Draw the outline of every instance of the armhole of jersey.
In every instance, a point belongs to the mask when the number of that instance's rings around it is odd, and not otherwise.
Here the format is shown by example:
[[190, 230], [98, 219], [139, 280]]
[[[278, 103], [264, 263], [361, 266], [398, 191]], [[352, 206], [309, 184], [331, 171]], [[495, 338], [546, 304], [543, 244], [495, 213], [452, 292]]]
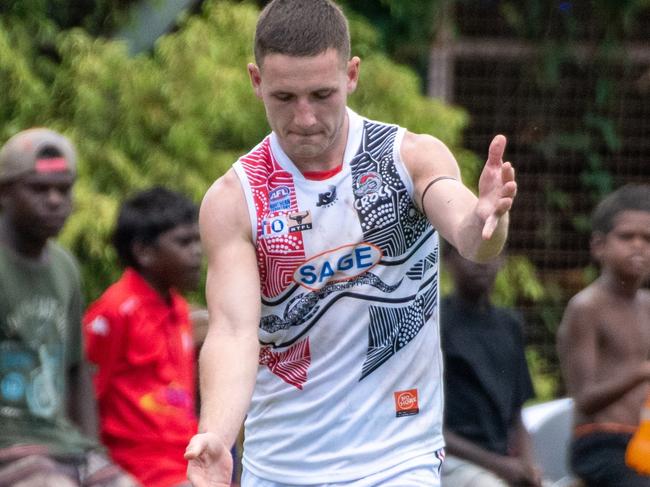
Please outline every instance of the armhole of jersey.
[[415, 203], [414, 196], [414, 186], [413, 181], [401, 157], [401, 147], [406, 131], [404, 127], [399, 127], [395, 137], [395, 142], [393, 146], [393, 159], [395, 163], [395, 166], [413, 202]]
[[239, 180], [244, 192], [251, 225], [251, 236], [253, 244], [257, 245], [257, 218], [252, 191], [247, 177], [243, 168], [239, 160], [232, 165]]

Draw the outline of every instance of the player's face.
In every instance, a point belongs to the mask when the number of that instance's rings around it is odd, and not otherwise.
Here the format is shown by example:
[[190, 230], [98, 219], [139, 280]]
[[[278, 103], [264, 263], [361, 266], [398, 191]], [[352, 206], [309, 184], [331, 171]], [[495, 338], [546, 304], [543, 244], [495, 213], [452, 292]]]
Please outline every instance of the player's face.
[[332, 48], [316, 56], [297, 57], [280, 54], [270, 54], [265, 57], [260, 68], [254, 65], [249, 65], [249, 74], [256, 94], [264, 103], [269, 124], [278, 137], [283, 149], [298, 166], [305, 161], [330, 163], [328, 156], [340, 149], [346, 140], [346, 134], [342, 130], [345, 125], [347, 95], [356, 89], [359, 71], [359, 59], [355, 57], [348, 61], [342, 60], [337, 51]]
[[601, 241], [597, 242], [594, 247], [596, 257], [603, 267], [609, 268], [622, 276], [642, 280], [650, 277], [650, 212], [629, 210], [621, 213], [616, 217], [613, 229], [606, 235], [601, 237]]
[[9, 183], [2, 188], [2, 204], [3, 210], [18, 233], [25, 237], [40, 241], [58, 235], [70, 214], [72, 210], [72, 189], [75, 178], [73, 174], [67, 171], [62, 172], [40, 173], [30, 173], [13, 182]]

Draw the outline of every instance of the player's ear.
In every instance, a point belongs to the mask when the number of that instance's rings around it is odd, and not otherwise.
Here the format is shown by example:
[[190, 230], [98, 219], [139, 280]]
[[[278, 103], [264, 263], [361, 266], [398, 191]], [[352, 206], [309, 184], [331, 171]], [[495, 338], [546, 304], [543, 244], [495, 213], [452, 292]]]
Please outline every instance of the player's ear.
[[356, 89], [359, 77], [360, 67], [360, 58], [354, 55], [347, 63], [346, 69], [347, 79], [347, 90], [348, 94], [353, 93]]
[[262, 83], [261, 75], [261, 70], [257, 65], [253, 63], [248, 63], [247, 68], [250, 80], [256, 96], [261, 99], [262, 98], [261, 87], [261, 81]]

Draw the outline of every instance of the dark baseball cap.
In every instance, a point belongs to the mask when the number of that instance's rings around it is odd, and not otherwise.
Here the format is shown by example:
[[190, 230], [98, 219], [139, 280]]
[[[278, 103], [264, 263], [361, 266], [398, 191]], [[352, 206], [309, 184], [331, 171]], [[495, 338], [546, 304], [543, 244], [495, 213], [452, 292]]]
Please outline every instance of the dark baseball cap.
[[[27, 129], [16, 134], [7, 141], [0, 151], [0, 182], [6, 182], [31, 172], [42, 173], [67, 171], [76, 173], [76, 154], [72, 143], [64, 136], [52, 130], [40, 127]], [[44, 151], [48, 155], [43, 155]], [[49, 155], [55, 153], [59, 155]]]

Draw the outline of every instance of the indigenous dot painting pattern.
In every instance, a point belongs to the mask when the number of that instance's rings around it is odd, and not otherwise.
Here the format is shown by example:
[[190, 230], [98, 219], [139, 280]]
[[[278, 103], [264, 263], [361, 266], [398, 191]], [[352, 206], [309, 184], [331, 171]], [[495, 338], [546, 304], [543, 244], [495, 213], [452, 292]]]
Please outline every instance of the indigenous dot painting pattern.
[[[429, 248], [436, 232], [414, 204], [395, 162], [395, 145], [398, 127], [364, 120], [360, 148], [350, 162], [350, 177], [344, 180], [352, 187], [329, 186], [328, 190], [340, 198], [349, 193], [362, 234], [362, 242], [381, 248], [381, 260], [376, 268], [345, 281], [332, 280], [319, 289], [307, 291], [293, 280], [294, 271], [307, 260], [302, 231], [281, 233], [282, 224], [274, 220], [291, 212], [304, 212], [313, 208], [298, 208], [294, 176], [280, 165], [271, 152], [270, 136], [240, 161], [249, 183], [255, 207], [258, 263], [260, 271], [262, 299], [268, 312], [261, 317], [260, 329], [274, 338], [270, 341], [261, 340], [260, 364], [287, 383], [301, 390], [307, 380], [312, 358], [310, 348], [310, 332], [328, 310], [343, 298], [376, 303], [366, 307], [369, 321], [367, 355], [358, 372], [359, 380], [363, 380], [413, 340], [434, 312], [438, 296], [437, 249], [419, 260], [392, 282], [385, 282], [380, 269], [406, 265], [427, 244]], [[402, 284], [405, 275], [409, 281], [421, 281], [415, 291], [396, 297], [390, 297]], [[275, 194], [285, 191], [284, 200], [278, 202]], [[278, 234], [268, 239], [265, 232], [277, 230]], [[320, 200], [319, 196], [313, 198], [315, 207]], [[369, 287], [381, 293], [367, 291]]]
[[[252, 199], [254, 203], [257, 217], [257, 243], [258, 247], [257, 256], [261, 286], [261, 291], [264, 296], [274, 296], [279, 294], [293, 282], [292, 276], [294, 269], [305, 259], [304, 244], [301, 232], [288, 233], [272, 239], [263, 239], [264, 222], [287, 211], [272, 211], [269, 194], [280, 188], [294, 188], [293, 175], [281, 167], [273, 156], [270, 147], [270, 138], [267, 137], [255, 150], [240, 159], [242, 166], [246, 172], [252, 193]], [[287, 196], [290, 210], [297, 211], [297, 207], [295, 191], [289, 190]]]

